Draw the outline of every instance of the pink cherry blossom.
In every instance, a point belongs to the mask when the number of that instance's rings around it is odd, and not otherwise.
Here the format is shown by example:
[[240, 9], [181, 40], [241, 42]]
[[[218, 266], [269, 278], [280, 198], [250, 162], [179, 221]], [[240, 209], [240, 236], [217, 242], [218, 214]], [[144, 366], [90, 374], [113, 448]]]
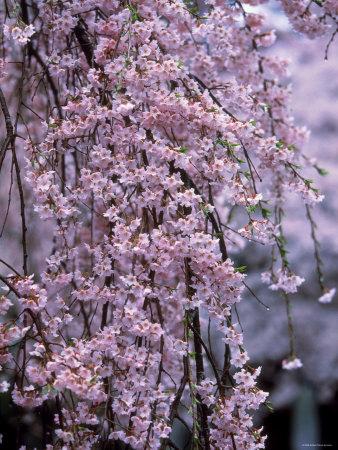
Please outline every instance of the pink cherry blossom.
[[302, 367], [303, 365], [300, 359], [295, 357], [287, 359], [286, 359], [282, 361], [282, 367], [287, 370], [294, 370]]
[[336, 290], [335, 288], [331, 288], [331, 289], [324, 292], [322, 296], [319, 297], [318, 301], [321, 303], [330, 303], [332, 300], [336, 292]]
[[[261, 276], [273, 291], [294, 293], [305, 280], [292, 272], [287, 261], [282, 219], [290, 190], [301, 198], [306, 205], [313, 205], [324, 199], [301, 169], [301, 148], [309, 133], [296, 125], [290, 113], [291, 89], [284, 84], [288, 63], [265, 51], [276, 39], [275, 31], [267, 29], [264, 16], [245, 9], [260, 4], [265, 0], [248, 0], [241, 2], [206, 1], [203, 13], [190, 2], [155, 0], [131, 2], [80, 0], [57, 2], [38, 0], [9, 17], [6, 8], [0, 7], [4, 38], [0, 72], [4, 93], [0, 92], [0, 104], [7, 135], [4, 143], [16, 175], [21, 222], [22, 266], [0, 276], [3, 294], [0, 298], [0, 363], [6, 375], [0, 389], [11, 391], [13, 401], [24, 409], [38, 408], [47, 400], [56, 406], [51, 449], [96, 448], [120, 441], [134, 449], [159, 449], [169, 446], [177, 416], [184, 413], [193, 438], [201, 448], [249, 450], [264, 448], [264, 430], [254, 428], [252, 413], [265, 402], [268, 394], [256, 387], [260, 369], [251, 368], [240, 329], [234, 322], [234, 310], [244, 291], [246, 275], [234, 264], [233, 253], [249, 242], [272, 246], [274, 253], [271, 269]], [[294, 28], [313, 38], [332, 28], [337, 11], [334, 1], [328, 1], [315, 10], [309, 2], [280, 1]], [[38, 264], [33, 265], [28, 234], [33, 216], [43, 237], [49, 242]], [[217, 354], [204, 337], [211, 331], [217, 331], [223, 354]], [[7, 103], [11, 97], [19, 97], [18, 111], [14, 117]], [[282, 361], [285, 369], [302, 367], [299, 358]], [[318, 301], [329, 302], [336, 291], [331, 288]], [[7, 374], [15, 375], [7, 382]]]

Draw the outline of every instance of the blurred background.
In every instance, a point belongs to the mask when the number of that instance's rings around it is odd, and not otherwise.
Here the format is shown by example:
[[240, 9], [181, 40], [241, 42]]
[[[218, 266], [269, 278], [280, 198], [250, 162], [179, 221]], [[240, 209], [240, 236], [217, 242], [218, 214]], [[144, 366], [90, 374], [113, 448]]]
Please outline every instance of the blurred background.
[[[251, 268], [247, 283], [270, 309], [264, 308], [248, 291], [238, 309], [239, 319], [244, 330], [245, 344], [254, 365], [262, 365], [261, 387], [270, 392], [271, 411], [265, 410], [257, 418], [258, 424], [263, 424], [268, 437], [267, 450], [300, 450], [307, 447], [316, 448], [326, 447], [338, 450], [338, 296], [329, 304], [319, 304], [318, 299], [321, 294], [318, 286], [310, 224], [307, 219], [304, 205], [291, 196], [287, 209], [285, 227], [292, 269], [306, 280], [298, 294], [291, 295], [297, 354], [303, 363], [303, 368], [293, 371], [284, 371], [281, 366], [281, 361], [288, 356], [289, 348], [285, 303], [280, 295], [263, 286], [260, 279], [260, 273], [268, 268], [270, 254], [265, 250], [249, 245], [236, 261], [237, 266], [245, 265]], [[322, 177], [312, 171], [310, 176], [325, 196], [325, 200], [314, 209], [314, 213], [324, 266], [326, 286], [337, 287], [338, 251], [338, 36], [330, 47], [328, 61], [325, 60], [325, 51], [330, 35], [313, 41], [292, 31], [287, 20], [275, 4], [261, 8], [267, 15], [270, 26], [276, 29], [278, 40], [272, 51], [290, 60], [290, 71], [292, 77], [284, 81], [292, 84], [292, 112], [298, 124], [307, 126], [312, 133], [304, 151], [308, 157], [318, 159], [318, 166], [327, 170], [328, 174]], [[15, 449], [18, 411], [10, 405], [8, 395], [0, 394], [0, 432], [8, 437], [6, 448]], [[41, 448], [42, 423], [52, 421], [52, 416], [46, 417], [46, 411], [42, 406], [35, 417], [28, 412], [20, 429], [27, 436], [32, 448]], [[0, 252], [3, 258], [17, 265], [16, 258], [21, 256], [5, 245], [6, 241], [17, 239], [15, 221], [16, 213], [8, 216], [7, 234], [0, 242]], [[50, 239], [49, 230], [44, 228], [44, 234], [33, 234], [30, 243], [36, 255], [48, 254]], [[6, 185], [0, 194], [0, 208], [3, 218], [7, 209]], [[32, 229], [37, 218], [32, 215], [30, 222]], [[32, 269], [38, 269], [38, 260], [32, 263]]]

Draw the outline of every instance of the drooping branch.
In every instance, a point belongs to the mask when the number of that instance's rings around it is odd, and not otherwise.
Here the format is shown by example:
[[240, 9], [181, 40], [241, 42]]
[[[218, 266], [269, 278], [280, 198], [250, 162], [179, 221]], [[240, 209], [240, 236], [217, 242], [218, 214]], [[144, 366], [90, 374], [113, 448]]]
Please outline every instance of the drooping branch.
[[0, 148], [0, 172], [2, 167], [6, 154], [8, 147], [13, 143], [14, 137], [14, 130], [13, 126], [12, 121], [4, 94], [2, 89], [0, 86], [0, 105], [1, 109], [5, 122], [6, 132], [6, 136]]

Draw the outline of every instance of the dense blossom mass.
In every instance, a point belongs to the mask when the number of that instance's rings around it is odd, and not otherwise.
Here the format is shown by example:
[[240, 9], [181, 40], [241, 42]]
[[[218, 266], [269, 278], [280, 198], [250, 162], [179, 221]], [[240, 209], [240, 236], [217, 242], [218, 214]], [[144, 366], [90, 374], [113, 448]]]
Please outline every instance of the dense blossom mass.
[[[17, 178], [22, 224], [23, 269], [7, 266], [8, 272], [1, 274], [2, 292], [0, 299], [0, 364], [8, 377], [0, 382], [0, 392], [10, 391], [14, 402], [24, 408], [36, 408], [49, 400], [55, 411], [54, 432], [50, 435], [47, 448], [79, 449], [108, 448], [158, 449], [175, 448], [172, 432], [175, 423], [181, 421], [191, 432], [191, 448], [249, 450], [264, 448], [265, 434], [254, 426], [252, 415], [268, 398], [256, 385], [260, 370], [250, 366], [234, 311], [246, 284], [243, 269], [235, 266], [229, 255], [242, 247], [246, 240], [272, 247], [272, 265], [261, 277], [274, 290], [280, 290], [285, 299], [305, 280], [293, 273], [288, 262], [281, 220], [286, 195], [291, 191], [299, 194], [309, 208], [323, 197], [302, 174], [300, 165], [305, 161], [300, 150], [308, 131], [295, 125], [288, 111], [289, 88], [283, 81], [287, 74], [287, 62], [266, 52], [276, 39], [275, 32], [266, 29], [263, 16], [246, 9], [264, 2], [259, 0], [241, 1], [145, 0], [123, 1], [112, 0], [22, 1], [18, 3], [5, 1], [0, 11], [4, 37], [0, 65], [0, 103], [5, 122], [5, 138], [1, 148], [0, 161]], [[312, 37], [337, 30], [338, 5], [336, 0], [296, 1], [280, 0], [295, 29]], [[27, 242], [27, 210], [32, 203], [40, 218], [54, 224], [53, 247], [42, 274], [31, 274]], [[222, 355], [215, 354], [207, 334], [216, 329], [225, 347]], [[282, 363], [287, 370], [302, 366], [291, 344], [290, 357]], [[323, 286], [322, 302], [329, 302], [334, 293]], [[31, 200], [25, 202], [23, 190], [32, 188]], [[240, 218], [232, 226], [234, 212]]]

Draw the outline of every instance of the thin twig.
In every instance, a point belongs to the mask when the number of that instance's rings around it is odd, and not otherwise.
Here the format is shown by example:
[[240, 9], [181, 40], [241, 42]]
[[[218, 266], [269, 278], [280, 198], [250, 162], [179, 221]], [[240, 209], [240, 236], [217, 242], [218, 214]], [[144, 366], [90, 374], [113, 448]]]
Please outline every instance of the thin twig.
[[329, 49], [334, 40], [334, 39], [338, 32], [338, 26], [334, 32], [333, 32], [331, 37], [326, 47], [325, 52], [325, 58], [323, 59], [328, 60], [328, 55]]
[[311, 230], [311, 237], [313, 242], [314, 248], [314, 254], [316, 263], [316, 267], [318, 276], [318, 280], [322, 293], [324, 293], [325, 289], [324, 283], [323, 264], [320, 253], [320, 244], [317, 237], [316, 232], [316, 225], [312, 215], [310, 206], [306, 203], [306, 214], [310, 224]]

